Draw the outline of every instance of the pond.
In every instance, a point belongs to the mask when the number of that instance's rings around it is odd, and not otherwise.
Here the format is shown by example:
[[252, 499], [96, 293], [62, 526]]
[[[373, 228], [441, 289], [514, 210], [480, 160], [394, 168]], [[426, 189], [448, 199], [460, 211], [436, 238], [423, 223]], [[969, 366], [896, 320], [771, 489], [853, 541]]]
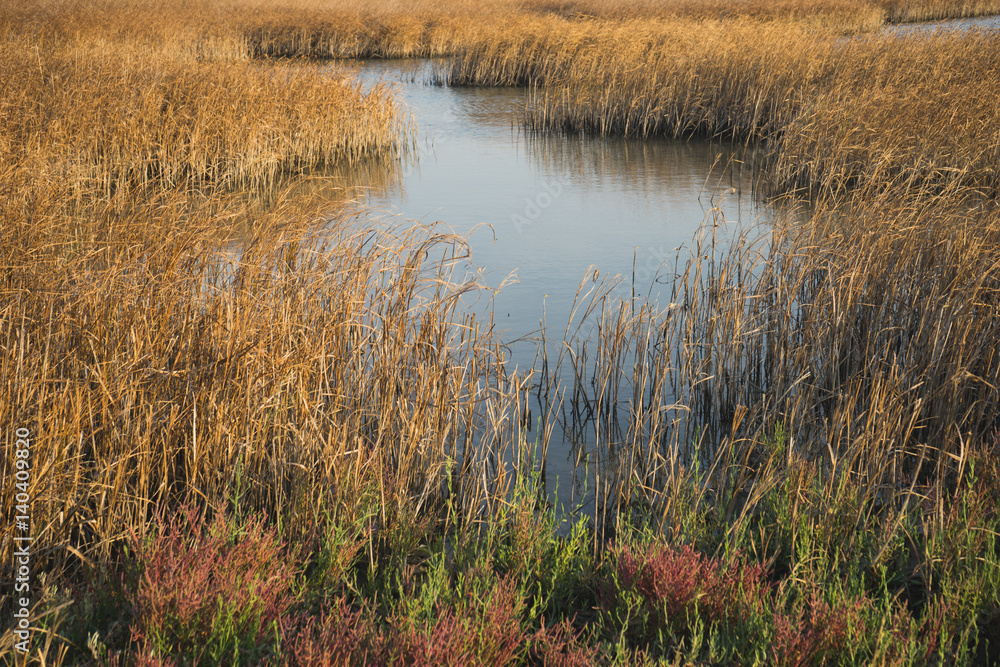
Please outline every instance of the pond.
[[752, 198], [750, 168], [742, 163], [739, 146], [696, 140], [628, 140], [530, 133], [520, 128], [527, 92], [516, 88], [456, 88], [429, 84], [436, 63], [412, 61], [367, 61], [359, 65], [362, 78], [394, 81], [401, 98], [413, 113], [420, 129], [417, 149], [404, 166], [396, 184], [370, 189], [364, 203], [381, 214], [428, 224], [437, 222], [470, 240], [473, 261], [493, 286], [512, 280], [494, 299], [496, 319], [511, 340], [537, 331], [543, 311], [550, 326], [564, 325], [581, 280], [596, 269], [601, 276], [621, 274], [628, 282], [615, 293], [629, 299], [634, 271], [636, 295], [657, 294], [652, 275], [665, 263], [672, 264], [679, 249], [689, 246], [705, 223], [753, 223], [771, 217], [772, 211]]
[[[483, 271], [481, 278], [489, 287], [505, 286], [468, 307], [484, 312], [492, 307], [495, 326], [511, 352], [506, 368], [527, 370], [535, 363], [543, 320], [551, 348], [560, 345], [581, 281], [621, 276], [612, 297], [658, 302], [680, 252], [682, 262], [698, 235], [723, 240], [745, 225], [766, 224], [776, 213], [752, 196], [751, 169], [739, 146], [702, 140], [628, 140], [531, 133], [521, 129], [527, 91], [515, 88], [458, 88], [431, 84], [435, 70], [444, 64], [429, 61], [389, 60], [356, 63], [363, 81], [391, 81], [420, 128], [415, 152], [405, 160], [396, 183], [373, 185], [364, 198], [364, 205], [397, 222], [442, 223], [444, 228], [469, 239], [472, 264]], [[558, 483], [560, 503], [570, 502], [575, 458], [565, 433], [558, 426], [549, 443], [546, 471], [550, 491]]]

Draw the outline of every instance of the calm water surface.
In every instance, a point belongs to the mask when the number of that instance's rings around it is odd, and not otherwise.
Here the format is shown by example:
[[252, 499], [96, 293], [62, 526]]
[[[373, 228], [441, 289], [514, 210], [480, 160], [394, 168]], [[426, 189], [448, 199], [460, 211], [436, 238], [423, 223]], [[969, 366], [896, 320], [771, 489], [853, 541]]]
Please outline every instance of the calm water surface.
[[[401, 221], [441, 222], [445, 228], [470, 239], [471, 263], [483, 271], [482, 279], [493, 288], [509, 282], [499, 293], [483, 295], [470, 309], [493, 309], [495, 326], [510, 345], [509, 370], [530, 368], [536, 359], [538, 335], [544, 318], [548, 338], [561, 341], [577, 290], [584, 279], [623, 276], [614, 298], [661, 300], [679, 252], [684, 257], [698, 234], [724, 239], [738, 227], [768, 221], [773, 213], [751, 197], [750, 168], [741, 165], [736, 147], [703, 141], [665, 140], [636, 141], [533, 134], [520, 128], [527, 93], [521, 88], [454, 88], [427, 84], [436, 63], [413, 61], [370, 61], [359, 65], [363, 79], [391, 81], [420, 126], [416, 152], [404, 164], [397, 182], [375, 184], [366, 194], [365, 205]], [[549, 446], [547, 469], [549, 489], [558, 482], [560, 501], [569, 502], [574, 458], [566, 436], [557, 429]]]
[[369, 61], [360, 66], [363, 78], [393, 81], [420, 127], [416, 154], [405, 164], [397, 184], [370, 190], [365, 204], [398, 219], [441, 224], [470, 240], [473, 263], [484, 270], [486, 283], [494, 286], [513, 281], [495, 296], [495, 318], [511, 340], [537, 331], [544, 310], [550, 328], [564, 325], [581, 280], [597, 271], [600, 277], [621, 274], [627, 283], [614, 293], [629, 299], [635, 267], [635, 293], [658, 292], [652, 277], [665, 261], [672, 267], [679, 248], [688, 247], [704, 223], [728, 222], [716, 234], [724, 237], [738, 220], [745, 224], [769, 218], [771, 211], [752, 201], [749, 168], [731, 162], [739, 157], [734, 146], [702, 141], [666, 140], [633, 141], [534, 134], [521, 129], [526, 91], [508, 88], [454, 88], [426, 84], [435, 63], [412, 61]]

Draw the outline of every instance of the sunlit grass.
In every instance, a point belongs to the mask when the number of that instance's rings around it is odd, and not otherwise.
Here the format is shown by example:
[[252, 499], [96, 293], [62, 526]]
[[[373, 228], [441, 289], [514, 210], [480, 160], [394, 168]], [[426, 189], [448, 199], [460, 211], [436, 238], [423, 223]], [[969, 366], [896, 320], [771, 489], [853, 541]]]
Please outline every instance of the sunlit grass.
[[[886, 22], [996, 12], [993, 3], [779, 2], [609, 2], [375, 3], [361, 12], [346, 3], [151, 4], [115, 2], [3, 4], [0, 28], [0, 99], [0, 424], [32, 430], [32, 510], [37, 664], [564, 664], [980, 664], [997, 660], [1000, 568], [997, 552], [1000, 224], [997, 209], [996, 41], [983, 35], [844, 38]], [[670, 303], [615, 302], [610, 283], [579, 294], [583, 321], [540, 377], [507, 374], [503, 341], [459, 306], [462, 294], [483, 288], [464, 277], [465, 241], [420, 226], [399, 230], [350, 212], [312, 179], [292, 202], [274, 191], [303, 174], [361, 167], [386, 180], [412, 140], [412, 126], [386, 86], [363, 87], [332, 57], [454, 56], [448, 78], [456, 85], [531, 85], [527, 123], [536, 129], [623, 135], [731, 135], [757, 147], [760, 191], [809, 193], [808, 211], [721, 248], [705, 237], [675, 276], [662, 276]], [[574, 440], [582, 515], [548, 509], [535, 467], [557, 419]], [[551, 405], [535, 445], [523, 430], [528, 391], [546, 392]], [[0, 510], [13, 517], [15, 496], [4, 488]], [[0, 562], [10, 562], [11, 541], [2, 541]]]
[[408, 145], [408, 119], [382, 85], [364, 92], [347, 71], [258, 64], [249, 61], [209, 62], [129, 51], [128, 46], [106, 47], [67, 46], [26, 59], [14, 55], [15, 45], [7, 43], [3, 76], [20, 84], [5, 88], [0, 99], [5, 131], [4, 158], [28, 164], [38, 179], [74, 184], [79, 190], [109, 193], [121, 187], [199, 185], [258, 188], [272, 186], [285, 174], [321, 169], [335, 163], [396, 156]]

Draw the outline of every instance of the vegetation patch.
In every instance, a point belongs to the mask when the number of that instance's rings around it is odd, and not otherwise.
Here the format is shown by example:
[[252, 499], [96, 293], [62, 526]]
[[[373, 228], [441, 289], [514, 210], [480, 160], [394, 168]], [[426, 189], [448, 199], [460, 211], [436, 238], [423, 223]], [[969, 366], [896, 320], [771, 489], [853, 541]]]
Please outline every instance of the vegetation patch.
[[[1000, 659], [1000, 446], [996, 405], [1000, 402], [1000, 215], [995, 202], [1000, 154], [997, 39], [982, 33], [909, 38], [871, 33], [885, 23], [1000, 11], [995, 2], [790, 0], [776, 3], [503, 0], [493, 5], [383, 2], [359, 10], [347, 4], [107, 2], [0, 3], [0, 119], [0, 421], [4, 430], [0, 513], [17, 516], [13, 433], [31, 433], [31, 475], [16, 489], [31, 499], [33, 654], [16, 655], [14, 628], [2, 627], [0, 658], [5, 664], [500, 664], [523, 665], [660, 664], [902, 665], [991, 664]], [[538, 370], [509, 372], [502, 338], [461, 308], [462, 296], [483, 286], [455, 270], [468, 257], [465, 242], [434, 227], [391, 228], [348, 213], [335, 179], [302, 198], [276, 194], [276, 183], [306, 188], [332, 180], [305, 177], [351, 164], [387, 182], [413, 140], [412, 123], [383, 84], [362, 84], [336, 57], [449, 56], [442, 78], [452, 85], [529, 86], [525, 124], [536, 130], [636, 136], [730, 136], [748, 142], [760, 193], [809, 195], [797, 212], [722, 247], [706, 238], [661, 281], [671, 294], [663, 307], [614, 300], [612, 280], [577, 295], [585, 319]], [[581, 508], [549, 508], [539, 459], [557, 419], [581, 436], [572, 454], [585, 489]], [[536, 443], [526, 433], [529, 392], [567, 402], [542, 416]], [[13, 564], [17, 547], [4, 530], [0, 562]], [[21, 608], [6, 586], [0, 593], [0, 614]]]

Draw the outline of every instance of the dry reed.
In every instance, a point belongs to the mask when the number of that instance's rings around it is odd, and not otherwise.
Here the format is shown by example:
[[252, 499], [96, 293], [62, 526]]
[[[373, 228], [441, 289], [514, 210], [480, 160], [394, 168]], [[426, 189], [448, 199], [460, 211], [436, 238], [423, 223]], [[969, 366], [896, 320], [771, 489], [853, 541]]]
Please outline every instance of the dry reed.
[[[366, 96], [349, 85], [318, 81], [302, 70], [282, 82], [246, 63], [247, 56], [369, 57], [455, 55], [445, 79], [456, 85], [533, 85], [527, 123], [534, 128], [645, 136], [703, 134], [769, 142], [768, 185], [775, 193], [797, 188], [824, 194], [848, 187], [905, 186], [917, 191], [972, 186], [987, 192], [995, 190], [996, 121], [995, 40], [975, 36], [841, 38], [845, 31], [870, 30], [885, 21], [991, 12], [991, 4], [788, 2], [770, 6], [748, 1], [726, 11], [711, 2], [605, 5], [498, 2], [481, 7], [455, 1], [443, 8], [426, 3], [406, 9], [393, 2], [378, 3], [361, 12], [345, 4], [235, 2], [217, 7], [195, 3], [186, 15], [167, 5], [152, 7], [122, 1], [6, 9], [7, 34], [34, 33], [36, 42], [12, 42], [6, 61], [19, 64], [7, 76], [28, 81], [27, 93], [4, 101], [12, 119], [31, 117], [16, 110], [46, 98], [41, 82], [66, 80], [76, 90], [54, 108], [92, 108], [103, 99], [78, 82], [82, 78], [122, 89], [114, 96], [132, 100], [116, 124], [129, 140], [149, 137], [149, 146], [120, 141], [119, 156], [83, 145], [84, 155], [57, 155], [54, 173], [81, 172], [74, 177], [113, 181], [123, 174], [93, 174], [93, 163], [106, 162], [132, 180], [162, 175], [172, 182], [185, 174], [267, 182], [280, 170], [310, 168], [337, 156], [384, 152], [406, 123], [393, 113], [384, 90]], [[108, 70], [92, 71], [108, 43], [131, 43], [142, 66], [125, 66], [105, 54]], [[39, 60], [37, 72], [15, 57], [33, 44], [72, 44]], [[247, 108], [230, 110], [251, 123], [234, 123], [220, 113], [217, 98], [245, 100]], [[156, 135], [195, 123], [195, 131], [174, 147], [171, 138]], [[181, 94], [184, 106], [155, 115], [156, 103]], [[108, 28], [115, 11], [134, 17], [125, 28]], [[57, 134], [47, 143], [73, 154], [72, 143]], [[147, 59], [145, 53], [165, 54], [186, 64], [163, 68], [163, 56]], [[67, 113], [63, 132], [79, 134], [74, 113]], [[314, 119], [333, 115], [337, 128], [318, 127]], [[149, 88], [150, 100], [126, 91], [137, 86]], [[930, 134], [907, 129], [933, 127]], [[896, 122], [901, 110], [908, 122]]]
[[393, 156], [406, 146], [410, 122], [383, 85], [365, 92], [347, 71], [307, 69], [290, 65], [269, 66], [246, 62], [201, 62], [133, 52], [124, 46], [117, 48], [69, 46], [23, 59], [16, 44], [7, 43], [0, 51], [4, 79], [19, 81], [18, 87], [5, 87], [0, 100], [0, 124], [4, 129], [3, 155], [7, 159], [29, 162], [40, 178], [77, 183], [81, 189], [111, 191], [116, 188], [157, 182], [169, 187], [186, 182], [258, 187], [272, 184], [283, 174], [324, 168], [338, 162]]
[[[388, 1], [360, 13], [340, 5], [192, 4], [188, 16], [163, 4], [81, 2], [2, 6], [0, 72], [7, 85], [0, 94], [0, 222], [0, 417], [7, 439], [21, 425], [33, 431], [32, 513], [38, 547], [50, 563], [67, 557], [67, 546], [83, 559], [107, 556], [129, 532], [146, 532], [152, 507], [194, 497], [222, 507], [242, 488], [242, 501], [300, 527], [324, 506], [351, 513], [364, 493], [380, 496], [374, 531], [397, 515], [446, 505], [471, 520], [496, 515], [511, 488], [510, 461], [519, 461], [527, 379], [506, 376], [500, 343], [457, 310], [458, 295], [471, 288], [450, 271], [464, 250], [457, 240], [419, 231], [391, 233], [332, 221], [321, 238], [323, 210], [302, 218], [282, 208], [260, 215], [209, 194], [206, 205], [172, 186], [193, 183], [240, 187], [272, 184], [281, 174], [401, 150], [408, 127], [383, 88], [365, 93], [344, 76], [250, 60], [253, 55], [329, 57], [457, 54], [453, 83], [536, 86], [529, 121], [537, 128], [637, 135], [703, 133], [769, 141], [775, 187], [838, 191], [847, 186], [902, 186], [922, 193], [996, 191], [996, 88], [995, 45], [989, 40], [843, 40], [840, 31], [878, 23], [869, 4], [781, 3], [772, 15], [752, 2], [736, 17], [699, 16], [693, 2], [653, 17], [567, 3], [461, 5], [451, 18], [428, 2], [411, 11]], [[856, 208], [815, 214], [807, 225], [782, 227], [768, 243], [742, 242], [717, 264], [699, 252], [676, 280], [672, 309], [592, 304], [597, 337], [566, 341], [577, 347], [560, 368], [575, 379], [569, 403], [571, 430], [598, 434], [594, 515], [602, 520], [631, 505], [653, 508], [668, 526], [694, 505], [714, 505], [742, 527], [769, 486], [804, 479], [803, 465], [813, 466], [832, 500], [849, 477], [865, 492], [856, 512], [908, 496], [919, 477], [944, 486], [962, 472], [968, 446], [995, 425], [999, 222], [995, 211], [976, 212], [885, 197]], [[927, 3], [890, 6], [900, 20], [947, 11]], [[3, 493], [0, 510], [11, 516], [14, 493]], [[238, 233], [247, 235], [239, 252], [230, 241]], [[907, 128], [895, 118], [905, 100]]]
[[[464, 517], [478, 518], [506, 494], [509, 479], [502, 463], [504, 444], [516, 442], [516, 395], [524, 383], [510, 382], [499, 363], [503, 354], [474, 320], [456, 311], [459, 294], [476, 286], [452, 279], [451, 267], [465, 252], [457, 239], [418, 229], [398, 232], [359, 228], [349, 220], [318, 225], [281, 207], [253, 221], [253, 236], [234, 248], [225, 237], [244, 213], [214, 204], [200, 208], [177, 194], [122, 193], [67, 220], [57, 191], [43, 200], [37, 188], [22, 198], [15, 192], [3, 199], [2, 284], [0, 423], [30, 429], [33, 442], [30, 493], [37, 553], [50, 555], [49, 570], [69, 555], [66, 544], [84, 558], [104, 556], [131, 532], [144, 535], [153, 507], [192, 497], [222, 508], [241, 487], [243, 503], [307, 528], [317, 507], [339, 507], [350, 513], [361, 493], [379, 493], [383, 525], [399, 512], [417, 512], [448, 500]], [[2, 511], [12, 511], [13, 493], [3, 493]], [[3, 480], [11, 480], [11, 457], [4, 457]]]
[[973, 189], [995, 198], [1000, 186], [997, 169], [1000, 158], [1000, 134], [997, 111], [1000, 106], [1000, 50], [995, 39], [985, 33], [947, 34], [863, 40], [850, 44], [844, 59], [852, 65], [806, 101], [772, 148], [775, 158], [771, 187], [778, 190], [803, 189], [814, 193], [832, 192], [860, 186], [881, 188], [900, 187], [911, 192]]
[[794, 482], [794, 472], [809, 464], [825, 486], [821, 495], [836, 504], [846, 481], [865, 491], [859, 513], [900, 506], [918, 480], [945, 493], [962, 473], [970, 446], [986, 440], [996, 427], [1000, 364], [995, 345], [1000, 325], [1000, 217], [995, 207], [971, 214], [966, 207], [942, 200], [936, 205], [910, 206], [891, 196], [838, 211], [817, 211], [805, 221], [791, 219], [757, 241], [745, 236], [726, 251], [717, 251], [706, 239], [672, 280], [672, 304], [660, 310], [613, 302], [598, 292], [590, 317], [596, 333], [579, 336], [557, 362], [563, 376], [574, 379], [565, 420], [570, 431], [596, 451], [596, 509], [612, 519], [631, 504], [652, 508], [669, 528], [689, 511], [692, 484], [696, 503], [725, 514], [733, 530], [744, 530], [770, 487]]
[[816, 33], [803, 26], [745, 22], [575, 22], [564, 22], [563, 29], [547, 25], [530, 36], [497, 39], [457, 58], [450, 72], [451, 82], [474, 85], [533, 85], [525, 122], [535, 129], [647, 137], [660, 134], [723, 136], [762, 143], [768, 157], [764, 182], [773, 193], [802, 188], [818, 195], [850, 187], [906, 187], [912, 191], [973, 187], [990, 194], [997, 189], [996, 157], [1000, 142], [997, 132], [997, 42], [987, 35], [885, 36], [850, 40]]

